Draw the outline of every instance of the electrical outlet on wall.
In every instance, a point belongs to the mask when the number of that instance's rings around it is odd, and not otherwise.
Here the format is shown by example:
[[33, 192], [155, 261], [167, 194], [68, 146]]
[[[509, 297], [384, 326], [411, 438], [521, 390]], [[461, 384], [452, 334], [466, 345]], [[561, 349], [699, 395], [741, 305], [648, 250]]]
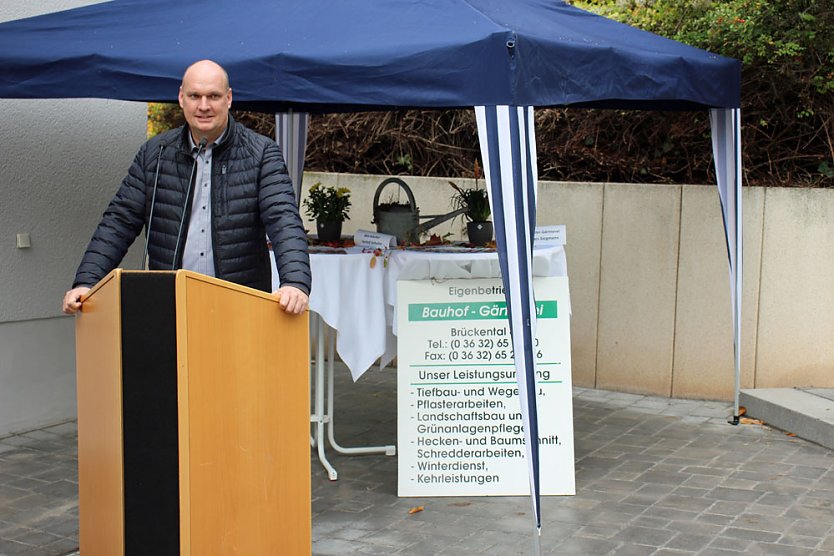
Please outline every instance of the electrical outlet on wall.
[[19, 233], [16, 235], [17, 249], [26, 249], [31, 248], [31, 239], [29, 233]]

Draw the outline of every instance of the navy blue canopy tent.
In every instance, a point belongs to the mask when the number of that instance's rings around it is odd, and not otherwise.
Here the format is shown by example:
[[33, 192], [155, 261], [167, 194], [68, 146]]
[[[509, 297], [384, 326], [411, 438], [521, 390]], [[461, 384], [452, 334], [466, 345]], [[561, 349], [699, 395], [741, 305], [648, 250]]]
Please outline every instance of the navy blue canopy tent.
[[690, 110], [710, 110], [714, 153], [728, 247], [734, 311], [736, 394], [739, 370], [741, 259], [740, 137], [739, 133], [740, 63], [602, 18], [557, 0], [315, 0], [263, 0], [240, 3], [209, 0], [198, 5], [160, 0], [115, 0], [111, 2], [0, 24], [0, 98], [104, 98], [143, 101], [175, 101], [183, 69], [198, 59], [211, 58], [230, 72], [236, 108], [275, 112], [361, 111], [411, 107], [428, 108], [475, 107], [485, 171], [491, 194], [499, 255], [510, 315], [530, 468], [532, 503], [537, 524], [540, 528], [537, 430], [534, 363], [532, 344], [535, 325], [530, 260], [535, 217], [537, 180], [533, 108], [558, 106]]

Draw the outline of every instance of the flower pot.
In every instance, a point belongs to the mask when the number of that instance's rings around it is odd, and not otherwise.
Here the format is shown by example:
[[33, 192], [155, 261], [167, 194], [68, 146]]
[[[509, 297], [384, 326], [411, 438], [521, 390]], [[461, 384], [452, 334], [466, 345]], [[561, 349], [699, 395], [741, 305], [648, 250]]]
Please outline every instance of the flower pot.
[[485, 246], [488, 242], [492, 240], [493, 232], [493, 223], [489, 221], [485, 222], [470, 222], [467, 224], [468, 242], [476, 246]]
[[341, 239], [342, 221], [317, 221], [316, 223], [318, 240], [325, 243], [337, 242]]

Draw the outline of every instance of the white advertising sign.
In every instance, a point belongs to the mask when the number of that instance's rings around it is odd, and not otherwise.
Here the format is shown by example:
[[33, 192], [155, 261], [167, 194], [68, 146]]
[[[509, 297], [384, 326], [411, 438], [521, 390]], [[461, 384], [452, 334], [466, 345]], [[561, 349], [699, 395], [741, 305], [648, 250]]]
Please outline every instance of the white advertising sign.
[[[439, 281], [398, 281], [398, 492], [400, 496], [421, 496], [529, 495], [528, 470], [509, 327], [501, 279], [464, 279]], [[541, 494], [575, 494], [568, 282], [566, 277], [535, 277], [534, 282], [538, 319], [535, 346], [539, 434]]]

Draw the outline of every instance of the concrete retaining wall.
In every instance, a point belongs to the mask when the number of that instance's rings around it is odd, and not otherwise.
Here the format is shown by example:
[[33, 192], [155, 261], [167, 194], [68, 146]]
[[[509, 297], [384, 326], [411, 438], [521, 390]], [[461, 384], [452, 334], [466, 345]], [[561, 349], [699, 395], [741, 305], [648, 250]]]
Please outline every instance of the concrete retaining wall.
[[[726, 246], [717, 191], [715, 186], [566, 183], [541, 181], [539, 188], [538, 224], [567, 224], [567, 249], [573, 311], [572, 328], [573, 377], [575, 385], [686, 398], [732, 399], [733, 380], [732, 316]], [[752, 189], [744, 190], [744, 275], [742, 337], [742, 389], [793, 386], [834, 388], [834, 288], [829, 284], [834, 274], [834, 190], [782, 188]], [[372, 198], [382, 176], [306, 173], [304, 190], [315, 182], [350, 187], [354, 206], [343, 230], [349, 234], [360, 228], [371, 229]], [[448, 212], [451, 189], [446, 178], [404, 178], [414, 192], [422, 215]], [[461, 238], [461, 219], [438, 230]], [[454, 180], [464, 186], [472, 180]]]

